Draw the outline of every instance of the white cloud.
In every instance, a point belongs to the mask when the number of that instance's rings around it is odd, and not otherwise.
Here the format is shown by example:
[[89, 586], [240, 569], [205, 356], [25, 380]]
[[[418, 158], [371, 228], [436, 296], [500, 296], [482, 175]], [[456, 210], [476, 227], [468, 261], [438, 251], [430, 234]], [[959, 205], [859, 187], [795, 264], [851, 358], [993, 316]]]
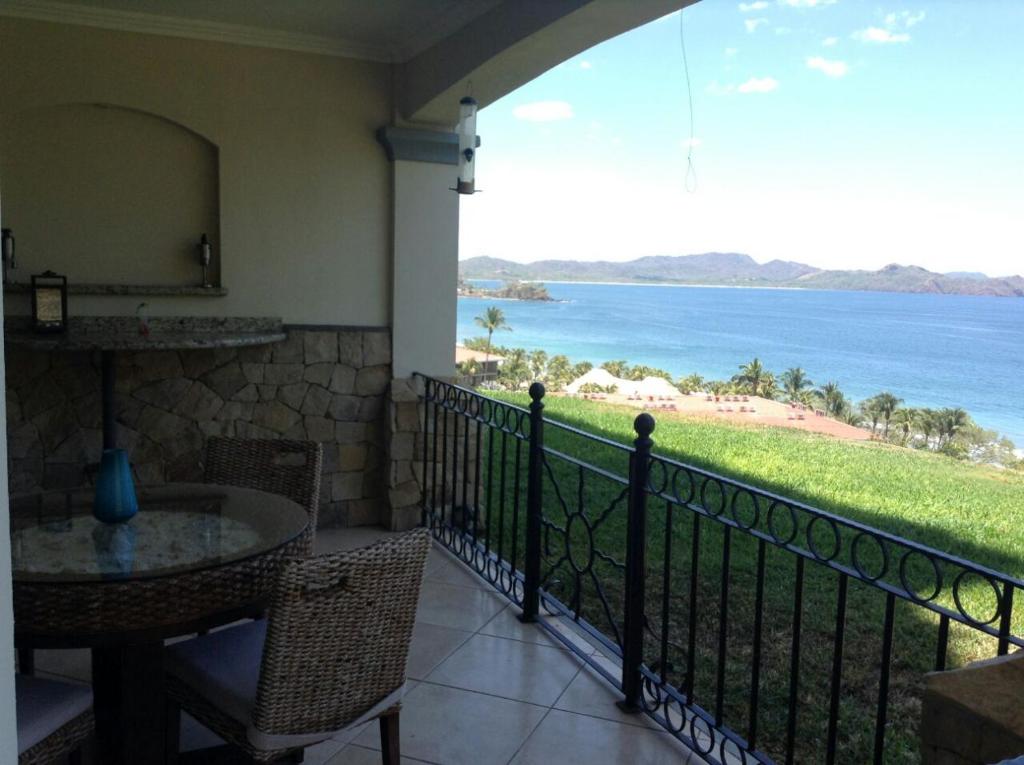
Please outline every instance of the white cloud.
[[593, 68], [593, 66], [591, 62], [584, 60], [579, 63], [579, 68], [585, 70], [589, 70]]
[[830, 47], [835, 46], [838, 42], [838, 37], [831, 36], [822, 40], [821, 45], [824, 47]]
[[849, 67], [845, 62], [836, 60], [829, 60], [819, 56], [806, 58], [806, 64], [808, 68], [818, 70], [830, 77], [837, 78], [841, 77], [848, 73]]
[[724, 49], [724, 55], [728, 57], [733, 57], [738, 53], [738, 49], [733, 47], [728, 47]]
[[740, 11], [745, 13], [747, 12], [763, 10], [769, 6], [768, 0], [756, 0], [753, 2], [745, 3], [741, 2], [738, 7]]
[[680, 143], [683, 149], [686, 150], [691, 148], [695, 148], [701, 145], [703, 141], [699, 138], [695, 137], [694, 138], [682, 139]]
[[775, 35], [787, 35], [793, 32], [791, 28], [783, 26], [779, 26], [774, 29]]
[[753, 33], [759, 26], [768, 24], [768, 20], [764, 18], [758, 18], [754, 19], [748, 19], [744, 21], [744, 25], [748, 33]]
[[777, 89], [779, 85], [778, 81], [771, 77], [765, 77], [761, 78], [753, 77], [738, 86], [737, 90], [741, 93], [765, 93], [773, 91]]
[[713, 80], [706, 86], [706, 92], [713, 95], [726, 95], [735, 91], [735, 86], [731, 84], [720, 84], [717, 80]]
[[925, 18], [925, 11], [921, 11], [913, 15], [911, 12], [903, 12], [903, 18], [905, 27], [909, 28], [914, 26]]
[[908, 29], [923, 21], [926, 15], [925, 11], [920, 11], [915, 13], [908, 11], [903, 11], [898, 13], [892, 12], [887, 14], [884, 18], [885, 25], [890, 28], [903, 27]]
[[778, 0], [779, 4], [783, 6], [794, 7], [805, 7], [809, 8], [814, 7], [821, 7], [834, 4], [838, 0]]
[[910, 41], [910, 35], [905, 33], [895, 33], [889, 30], [877, 27], [870, 27], [866, 29], [857, 31], [852, 34], [853, 39], [869, 43], [904, 43]]
[[564, 101], [539, 101], [516, 106], [513, 110], [513, 116], [518, 119], [531, 122], [550, 122], [570, 119], [574, 116], [571, 104]]

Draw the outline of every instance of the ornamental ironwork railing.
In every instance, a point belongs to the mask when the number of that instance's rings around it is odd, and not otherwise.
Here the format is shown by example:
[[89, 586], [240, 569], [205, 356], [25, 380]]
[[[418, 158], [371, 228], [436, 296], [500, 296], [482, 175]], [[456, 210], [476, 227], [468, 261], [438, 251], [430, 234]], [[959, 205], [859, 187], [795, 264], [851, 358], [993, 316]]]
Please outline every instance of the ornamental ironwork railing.
[[[419, 448], [423, 519], [437, 539], [522, 610], [522, 620], [536, 622], [620, 691], [622, 708], [645, 713], [711, 763], [914, 762], [918, 758], [916, 732], [924, 674], [1024, 646], [1024, 622], [1013, 609], [1024, 582], [987, 567], [709, 471], [652, 454], [655, 420], [645, 412], [635, 419], [636, 440], [630, 446], [543, 417], [543, 385], [532, 385], [529, 410], [433, 378], [423, 378], [422, 438]], [[570, 620], [607, 659], [582, 650], [552, 625], [553, 617]]]

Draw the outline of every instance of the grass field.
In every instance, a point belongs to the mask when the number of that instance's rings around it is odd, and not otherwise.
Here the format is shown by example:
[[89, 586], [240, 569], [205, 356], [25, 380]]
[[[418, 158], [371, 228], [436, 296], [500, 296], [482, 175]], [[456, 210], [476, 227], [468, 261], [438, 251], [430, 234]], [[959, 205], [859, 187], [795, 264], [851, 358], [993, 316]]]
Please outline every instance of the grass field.
[[[659, 415], [653, 452], [805, 503], [976, 562], [1018, 578], [1024, 578], [1024, 476], [885, 445], [852, 443], [795, 431], [680, 418], [667, 413]], [[746, 736], [751, 728], [749, 706], [757, 543], [753, 538], [705, 518], [701, 523], [699, 577], [691, 583], [693, 513], [653, 500], [649, 505], [648, 539], [649, 563], [648, 612], [651, 624], [647, 657], [660, 656], [666, 673], [675, 686], [683, 685], [688, 656], [691, 584], [697, 591], [693, 698], [712, 712], [716, 706], [724, 539], [729, 532], [727, 644], [721, 712], [724, 723]], [[552, 523], [544, 537], [547, 587], [608, 635], [621, 627], [621, 571], [614, 562], [624, 560], [625, 508], [619, 483], [550, 455], [544, 489], [544, 514]], [[870, 762], [877, 702], [885, 595], [876, 588], [851, 580], [847, 607], [839, 735], [839, 762]], [[811, 562], [805, 570], [800, 646], [796, 762], [823, 762], [835, 629], [838, 574]], [[778, 761], [784, 760], [794, 609], [795, 555], [767, 545], [762, 665], [757, 744]], [[916, 730], [922, 677], [935, 663], [938, 616], [918, 606], [897, 601], [885, 762], [918, 762]], [[621, 443], [632, 442], [635, 409], [551, 396], [546, 402], [546, 417]], [[626, 476], [625, 452], [550, 426], [545, 431], [546, 446], [621, 476]], [[501, 497], [513, 508], [515, 444], [506, 444], [506, 484], [498, 482], [501, 436], [487, 435], [482, 453], [490, 456], [491, 515]], [[950, 631], [948, 666], [995, 654], [995, 641], [970, 628], [954, 624]], [[991, 613], [996, 602], [986, 582], [966, 579], [962, 600], [973, 614]], [[909, 579], [926, 591], [931, 571], [911, 565]], [[564, 559], [565, 537], [571, 538], [578, 566]], [[1016, 609], [1013, 632], [1024, 634], [1024, 607]], [[602, 556], [588, 569], [589, 536]], [[526, 407], [526, 395], [497, 394], [503, 400]], [[564, 523], [580, 509], [587, 522]], [[937, 601], [952, 606], [948, 585]], [[870, 566], [880, 564], [869, 552], [864, 558]], [[512, 515], [505, 514], [501, 525], [507, 530]], [[669, 577], [661, 579], [667, 556]]]

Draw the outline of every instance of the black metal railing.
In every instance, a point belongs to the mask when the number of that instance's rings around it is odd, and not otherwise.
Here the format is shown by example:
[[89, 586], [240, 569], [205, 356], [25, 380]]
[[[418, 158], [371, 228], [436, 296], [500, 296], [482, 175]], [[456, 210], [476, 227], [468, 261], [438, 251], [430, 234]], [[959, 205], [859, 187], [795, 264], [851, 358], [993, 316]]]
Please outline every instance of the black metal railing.
[[[921, 685], [924, 673], [1024, 646], [1022, 625], [1012, 606], [1024, 582], [994, 570], [724, 476], [652, 454], [655, 420], [645, 412], [635, 419], [636, 438], [631, 447], [543, 417], [543, 385], [532, 385], [528, 410], [431, 378], [423, 378], [423, 435], [420, 451], [423, 485], [423, 521], [446, 546], [519, 607], [524, 621], [536, 621], [621, 691], [623, 708], [645, 712], [710, 762], [883, 762], [914, 761]], [[619, 672], [575, 645], [543, 615], [568, 618], [621, 668]]]

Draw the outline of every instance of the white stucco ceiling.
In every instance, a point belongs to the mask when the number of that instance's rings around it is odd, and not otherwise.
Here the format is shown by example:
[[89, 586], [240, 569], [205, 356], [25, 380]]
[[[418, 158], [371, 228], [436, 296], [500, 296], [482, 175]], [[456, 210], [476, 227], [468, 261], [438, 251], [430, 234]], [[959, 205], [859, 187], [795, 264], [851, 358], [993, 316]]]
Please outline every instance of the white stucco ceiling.
[[456, 30], [500, 4], [502, 0], [172, 0], [0, 0], [0, 13], [139, 30], [150, 27], [152, 31], [187, 36], [219, 36], [229, 39], [233, 36], [240, 41], [249, 36], [255, 43], [272, 44], [276, 39], [281, 47], [306, 48], [363, 58], [401, 62], [439, 42]]

